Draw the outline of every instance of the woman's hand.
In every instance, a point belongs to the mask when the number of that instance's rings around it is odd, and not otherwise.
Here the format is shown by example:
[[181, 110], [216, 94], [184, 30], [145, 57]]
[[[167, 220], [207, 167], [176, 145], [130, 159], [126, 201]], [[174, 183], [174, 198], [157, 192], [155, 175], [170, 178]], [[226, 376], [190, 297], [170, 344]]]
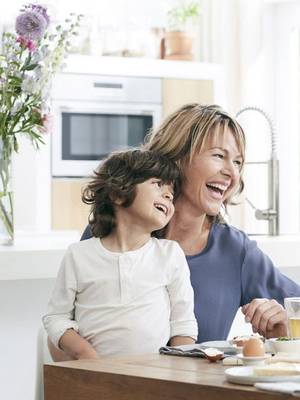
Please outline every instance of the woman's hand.
[[253, 332], [257, 332], [263, 336], [267, 338], [278, 337], [283, 336], [287, 336], [287, 315], [285, 310], [282, 305], [273, 299], [271, 300], [262, 298], [260, 299], [254, 299], [249, 303], [242, 307], [242, 311], [245, 316], [246, 322], [250, 322], [252, 325]]

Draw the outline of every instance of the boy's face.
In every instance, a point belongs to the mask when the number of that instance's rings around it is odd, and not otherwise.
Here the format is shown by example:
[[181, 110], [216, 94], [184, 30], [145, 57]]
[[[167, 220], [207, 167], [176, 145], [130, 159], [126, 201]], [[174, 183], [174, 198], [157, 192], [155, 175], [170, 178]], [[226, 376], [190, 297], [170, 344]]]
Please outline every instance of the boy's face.
[[173, 184], [163, 184], [159, 178], [150, 178], [144, 182], [136, 185], [136, 195], [132, 204], [128, 208], [123, 208], [122, 213], [127, 212], [130, 219], [134, 224], [140, 224], [150, 233], [156, 230], [162, 229], [163, 227], [167, 225], [174, 213], [173, 194]]

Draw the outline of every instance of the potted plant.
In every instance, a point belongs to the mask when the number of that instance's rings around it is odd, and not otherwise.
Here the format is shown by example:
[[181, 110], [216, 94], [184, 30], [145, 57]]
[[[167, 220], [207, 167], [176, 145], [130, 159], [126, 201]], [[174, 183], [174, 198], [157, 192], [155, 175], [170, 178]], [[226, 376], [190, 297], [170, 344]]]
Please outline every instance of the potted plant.
[[180, 60], [192, 60], [193, 58], [192, 50], [193, 44], [193, 38], [188, 29], [196, 22], [200, 14], [200, 4], [196, 1], [191, 2], [185, 2], [180, 5], [169, 10], [168, 15], [168, 29], [166, 32], [162, 47], [162, 58]]

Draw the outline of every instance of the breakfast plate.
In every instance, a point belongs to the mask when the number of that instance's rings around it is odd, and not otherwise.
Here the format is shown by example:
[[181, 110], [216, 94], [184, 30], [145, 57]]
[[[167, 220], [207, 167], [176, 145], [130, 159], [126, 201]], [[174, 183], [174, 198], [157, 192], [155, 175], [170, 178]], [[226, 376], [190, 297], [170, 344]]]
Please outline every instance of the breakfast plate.
[[255, 376], [253, 373], [253, 367], [247, 366], [243, 367], [237, 367], [229, 368], [224, 371], [227, 382], [248, 385], [252, 385], [258, 382], [287, 382], [285, 381], [294, 382], [300, 382], [300, 375], [289, 375], [265, 376]]
[[276, 338], [278, 339], [268, 339], [267, 342], [270, 347], [272, 352], [276, 353], [280, 352], [296, 354], [300, 355], [300, 339]]
[[238, 350], [236, 346], [231, 344], [229, 341], [221, 340], [219, 341], [212, 341], [204, 342], [200, 343], [201, 348], [205, 349], [208, 348], [214, 348], [227, 354], [235, 354], [239, 351]]

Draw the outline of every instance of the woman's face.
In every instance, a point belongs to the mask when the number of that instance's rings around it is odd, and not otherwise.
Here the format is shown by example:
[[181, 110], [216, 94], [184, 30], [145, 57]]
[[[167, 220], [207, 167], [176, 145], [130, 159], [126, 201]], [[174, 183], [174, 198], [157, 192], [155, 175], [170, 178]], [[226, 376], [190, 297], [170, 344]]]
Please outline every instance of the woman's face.
[[188, 206], [195, 211], [195, 215], [200, 215], [204, 214], [212, 216], [217, 215], [224, 201], [230, 197], [236, 190], [240, 180], [240, 173], [243, 161], [237, 143], [231, 130], [227, 129], [223, 134], [217, 136], [212, 134], [205, 146], [200, 153], [194, 156], [191, 163], [187, 163], [184, 170], [185, 179], [180, 197], [181, 204], [186, 201]]

